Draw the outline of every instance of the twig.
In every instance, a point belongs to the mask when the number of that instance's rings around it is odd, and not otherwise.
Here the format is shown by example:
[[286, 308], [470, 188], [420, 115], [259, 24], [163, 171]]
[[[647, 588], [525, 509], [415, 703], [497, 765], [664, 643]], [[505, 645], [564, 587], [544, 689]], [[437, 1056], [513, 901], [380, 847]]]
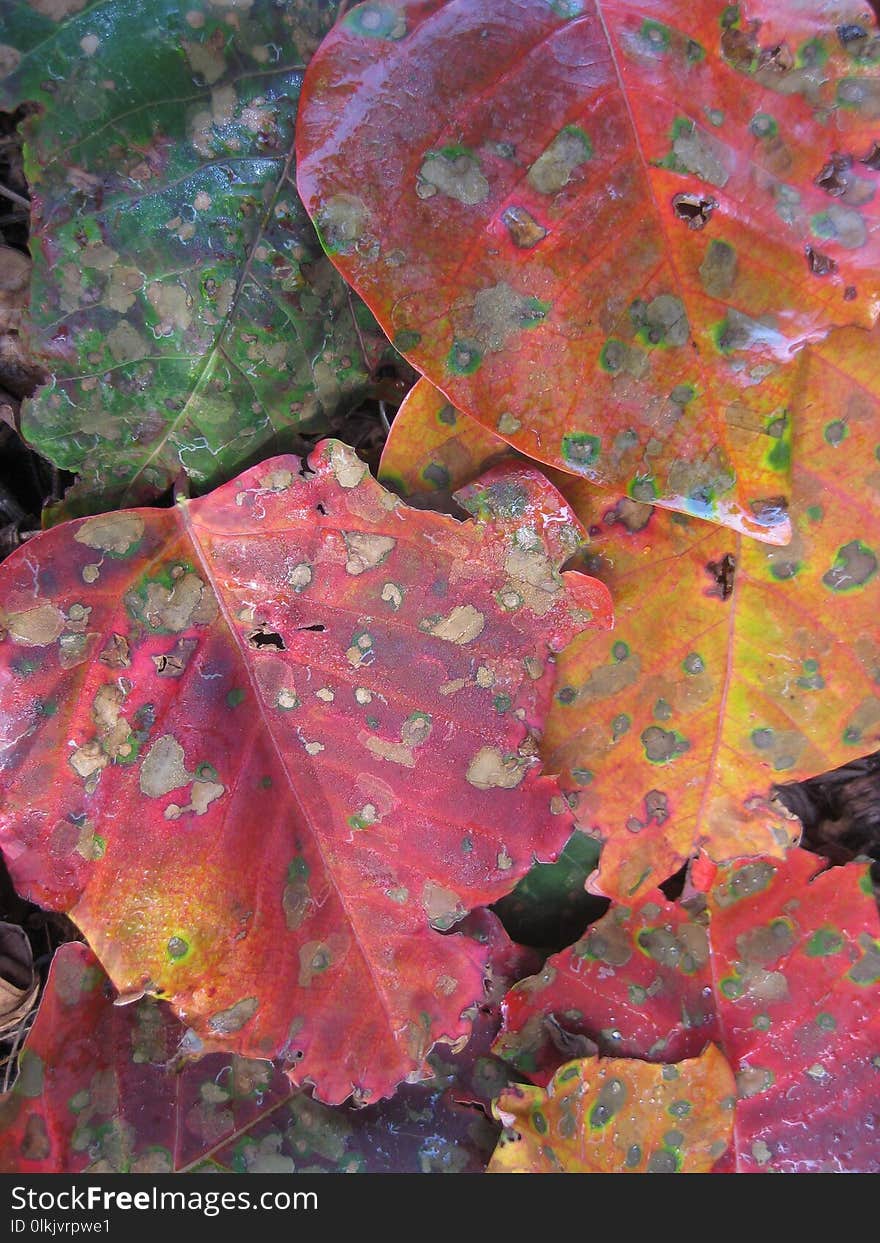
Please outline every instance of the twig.
[[13, 1071], [17, 1064], [17, 1058], [19, 1050], [34, 1021], [38, 1007], [35, 1005], [23, 1018], [17, 1028], [12, 1043], [12, 1047], [5, 1060], [2, 1089], [3, 1093], [7, 1092], [11, 1085]]
[[390, 434], [391, 427], [386, 412], [386, 404], [384, 400], [380, 400], [378, 404], [379, 408], [380, 419], [386, 435]]
[[0, 196], [5, 197], [19, 206], [30, 210], [30, 200], [20, 195], [14, 191], [0, 183]]

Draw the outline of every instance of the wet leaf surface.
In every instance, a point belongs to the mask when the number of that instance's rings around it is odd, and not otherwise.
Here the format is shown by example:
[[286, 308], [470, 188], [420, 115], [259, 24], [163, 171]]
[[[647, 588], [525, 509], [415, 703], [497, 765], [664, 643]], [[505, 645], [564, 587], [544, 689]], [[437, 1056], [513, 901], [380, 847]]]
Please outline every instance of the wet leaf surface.
[[363, 391], [387, 344], [366, 309], [347, 290], [322, 253], [294, 186], [292, 146], [295, 115], [304, 66], [338, 11], [335, 0], [299, 0], [282, 7], [265, 0], [233, 8], [216, 2], [124, 4], [109, 0], [88, 4], [54, 2], [6, 5], [0, 66], [0, 107], [30, 99], [40, 108], [27, 122], [26, 167], [34, 203], [31, 244], [34, 261], [31, 347], [56, 379], [24, 407], [23, 430], [33, 445], [60, 467], [82, 474], [76, 502], [84, 512], [152, 500], [183, 474], [200, 491], [223, 481], [260, 456], [286, 448], [296, 428], [324, 420]]
[[[880, 589], [877, 511], [880, 411], [876, 375], [877, 335], [850, 328], [807, 350], [792, 418], [780, 432], [780, 446], [790, 434], [794, 462], [793, 539], [786, 548], [771, 548], [736, 534], [553, 474], [590, 534], [584, 565], [607, 584], [615, 602], [615, 629], [606, 635], [584, 636], [560, 658], [554, 702], [543, 742], [546, 761], [576, 799], [576, 819], [605, 840], [597, 885], [626, 901], [670, 876], [701, 842], [717, 860], [755, 853], [781, 853], [798, 833], [783, 807], [767, 804], [775, 783], [810, 778], [876, 749], [880, 743], [880, 649], [875, 632]], [[499, 458], [500, 445], [423, 380], [402, 406], [383, 456], [381, 476], [407, 494], [454, 488]]]
[[215, 1054], [194, 1064], [175, 1063], [184, 1029], [165, 1006], [147, 998], [128, 1006], [113, 1006], [113, 989], [89, 948], [72, 942], [58, 949], [36, 1021], [21, 1056], [19, 1076], [12, 1090], [0, 1099], [0, 1168], [5, 1172], [166, 1172], [185, 1167], [218, 1144], [250, 1126], [260, 1114], [291, 1094], [290, 1081], [268, 1063]]
[[698, 902], [679, 907], [653, 894], [630, 907], [616, 905], [576, 946], [549, 960], [539, 975], [516, 986], [504, 1001], [505, 1027], [495, 1047], [519, 1069], [543, 1084], [563, 1058], [552, 1038], [555, 1026], [564, 1026], [570, 1040], [594, 1040], [601, 1049], [657, 1061], [692, 1056], [710, 1040], [718, 1042], [738, 1077], [733, 1166], [741, 1172], [877, 1171], [880, 1167], [876, 1082], [880, 1063], [880, 1020], [877, 1009], [880, 974], [880, 920], [867, 866], [855, 863], [821, 872], [816, 857], [796, 849], [785, 862], [765, 857], [708, 869], [708, 911], [701, 915]]
[[550, 958], [539, 973], [513, 988], [504, 1001], [504, 1028], [495, 1050], [536, 1083], [546, 1084], [569, 1049], [574, 1057], [579, 1042], [590, 1041], [603, 1056], [635, 1057], [671, 1063], [698, 1056], [709, 1041], [717, 1041], [720, 1034], [709, 982], [709, 946], [705, 928], [687, 908], [666, 900], [658, 890], [631, 906], [615, 904], [575, 944]]
[[503, 1069], [485, 1051], [498, 1022], [490, 1015], [480, 1017], [479, 1045], [458, 1053], [436, 1049], [425, 1082], [404, 1086], [393, 1100], [362, 1109], [327, 1107], [291, 1085], [286, 1076], [269, 1062], [216, 1053], [195, 1061], [185, 1058], [185, 1029], [164, 1004], [146, 998], [124, 1007], [113, 1005], [113, 989], [89, 948], [71, 943], [57, 953], [38, 1016], [20, 1060], [20, 1075], [13, 1089], [0, 1098], [0, 1169], [5, 1173], [91, 1172], [152, 1173], [223, 1170], [236, 1173], [338, 1172], [481, 1172], [493, 1149], [498, 1129], [483, 1112], [456, 1103], [454, 1091], [477, 1077], [491, 1095], [507, 1082]]
[[535, 472], [505, 468], [460, 496], [477, 516], [469, 522], [410, 510], [374, 481], [349, 448], [327, 440], [313, 453], [306, 473], [292, 456], [264, 463], [207, 497], [166, 510], [124, 511], [65, 524], [31, 541], [0, 569], [0, 779], [4, 794], [0, 839], [19, 891], [73, 917], [124, 997], [146, 991], [167, 997], [196, 1034], [193, 1047], [279, 1058], [325, 1102], [382, 1097], [418, 1068], [437, 1038], [458, 1039], [470, 1030], [465, 1010], [482, 999], [487, 948], [449, 931], [467, 911], [503, 896], [538, 858], [553, 858], [571, 834], [571, 815], [555, 780], [541, 775], [537, 739], [551, 689], [553, 654], [586, 626], [610, 624], [608, 591], [584, 574], [557, 572], [578, 532], [576, 519], [553, 488]]
[[699, 1057], [673, 1066], [652, 1065], [632, 1059], [583, 1059], [569, 1062], [559, 1069], [547, 1089], [513, 1084], [495, 1103], [495, 1111], [506, 1127], [489, 1167], [489, 1173], [708, 1173], [728, 1149], [732, 1128], [734, 1079], [726, 1060], [713, 1045]]
[[786, 543], [790, 467], [777, 431], [790, 413], [796, 348], [836, 326], [874, 324], [880, 255], [877, 209], [878, 34], [861, 6], [810, 1], [795, 7], [762, 0], [731, 7], [717, 0], [616, 5], [599, 0], [368, 0], [336, 25], [307, 72], [297, 138], [299, 189], [332, 260], [370, 305], [398, 348], [460, 408], [533, 458], [650, 502], [719, 521], [772, 543]]

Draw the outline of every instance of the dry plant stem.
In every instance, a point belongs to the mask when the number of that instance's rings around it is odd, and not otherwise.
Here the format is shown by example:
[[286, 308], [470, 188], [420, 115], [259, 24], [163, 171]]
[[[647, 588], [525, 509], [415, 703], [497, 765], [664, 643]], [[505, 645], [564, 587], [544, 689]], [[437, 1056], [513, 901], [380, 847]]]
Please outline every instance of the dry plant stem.
[[18, 194], [0, 182], [0, 196], [5, 197], [17, 205], [29, 211], [30, 207], [30, 203], [28, 199]]
[[38, 1011], [36, 1004], [31, 1010], [21, 1021], [15, 1033], [10, 1051], [5, 1059], [2, 1089], [4, 1093], [8, 1091], [12, 1084], [19, 1051]]

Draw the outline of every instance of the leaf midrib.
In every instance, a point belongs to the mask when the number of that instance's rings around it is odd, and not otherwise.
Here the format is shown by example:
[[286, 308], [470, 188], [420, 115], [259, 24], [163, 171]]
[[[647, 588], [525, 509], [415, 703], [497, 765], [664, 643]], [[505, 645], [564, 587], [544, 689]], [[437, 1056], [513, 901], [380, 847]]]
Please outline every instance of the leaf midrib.
[[193, 521], [186, 501], [180, 503], [181, 520], [184, 531], [191, 543], [203, 574], [218, 604], [221, 616], [231, 639], [231, 646], [236, 650], [258, 707], [263, 726], [289, 790], [293, 804], [303, 824], [308, 830], [317, 848], [324, 872], [335, 894], [353, 934], [357, 948], [386, 1021], [388, 1034], [393, 1046], [397, 1048], [396, 1031], [385, 990], [377, 976], [358, 923], [348, 902], [336, 878], [335, 872], [329, 861], [322, 835], [307, 813], [283, 752], [267, 717], [265, 704], [251, 663], [247, 658], [232, 620], [225, 598], [197, 533], [197, 525]]

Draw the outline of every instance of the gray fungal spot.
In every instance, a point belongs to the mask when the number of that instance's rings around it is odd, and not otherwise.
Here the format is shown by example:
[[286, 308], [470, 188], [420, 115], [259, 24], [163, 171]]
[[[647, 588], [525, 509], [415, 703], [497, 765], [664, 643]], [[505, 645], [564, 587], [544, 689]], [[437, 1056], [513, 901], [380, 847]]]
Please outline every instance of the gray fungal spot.
[[678, 1162], [674, 1153], [666, 1149], [662, 1149], [651, 1154], [648, 1160], [646, 1168], [648, 1173], [676, 1173], [678, 1166]]
[[149, 797], [158, 798], [184, 785], [191, 779], [191, 774], [186, 769], [183, 749], [177, 740], [171, 735], [164, 735], [157, 739], [141, 764], [140, 775], [140, 790]]
[[738, 271], [738, 263], [735, 249], [728, 243], [722, 240], [713, 239], [708, 246], [705, 256], [699, 268], [700, 281], [704, 289], [709, 295], [720, 299], [729, 297], [735, 283]]
[[650, 726], [641, 733], [641, 740], [648, 760], [653, 763], [668, 763], [680, 754], [688, 750], [690, 744], [685, 740], [679, 738], [674, 731], [665, 730], [658, 726]]
[[439, 193], [467, 205], [477, 205], [489, 197], [490, 187], [477, 158], [473, 153], [463, 148], [445, 148], [427, 153], [417, 176], [416, 191], [420, 198], [427, 199]]
[[656, 297], [649, 303], [638, 301], [631, 307], [631, 317], [635, 326], [642, 334], [647, 344], [654, 345], [681, 346], [687, 342], [690, 336], [690, 329], [685, 307], [681, 299], [671, 294], [663, 294]]
[[839, 548], [834, 564], [823, 576], [823, 584], [835, 592], [844, 592], [862, 586], [876, 574], [878, 566], [877, 558], [873, 551], [857, 539]]
[[700, 179], [718, 187], [725, 186], [729, 178], [729, 174], [722, 160], [723, 148], [695, 127], [691, 131], [680, 134], [673, 140], [673, 155], [680, 166]]
[[867, 240], [867, 231], [865, 223], [859, 212], [838, 203], [832, 203], [827, 209], [813, 219], [813, 231], [820, 237], [832, 239], [845, 249], [857, 249], [864, 245]]
[[572, 173], [592, 158], [593, 150], [591, 141], [582, 130], [574, 126], [568, 126], [560, 131], [529, 169], [528, 181], [540, 193], [555, 194], [571, 180]]
[[331, 253], [349, 254], [364, 234], [368, 217], [366, 207], [362, 200], [351, 194], [341, 193], [332, 196], [322, 205], [317, 222], [323, 241]]
[[212, 1032], [219, 1035], [228, 1035], [239, 1031], [256, 1013], [259, 1003], [257, 997], [250, 997], [241, 1000], [228, 1009], [217, 1013], [210, 1018], [208, 1025]]
[[479, 291], [474, 298], [472, 336], [481, 352], [494, 352], [502, 349], [512, 334], [540, 323], [545, 316], [548, 306], [535, 298], [518, 293], [504, 281], [496, 285]]

